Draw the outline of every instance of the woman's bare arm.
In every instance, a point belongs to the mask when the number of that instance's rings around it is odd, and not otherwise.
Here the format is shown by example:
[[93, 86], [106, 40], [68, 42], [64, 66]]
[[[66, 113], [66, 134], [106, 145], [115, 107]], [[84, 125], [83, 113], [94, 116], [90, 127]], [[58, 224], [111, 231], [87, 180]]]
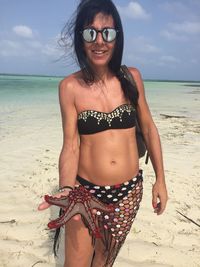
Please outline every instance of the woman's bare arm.
[[59, 186], [61, 187], [67, 185], [74, 186], [78, 168], [79, 154], [79, 136], [77, 126], [77, 112], [75, 106], [75, 96], [73, 82], [74, 78], [69, 77], [60, 82], [59, 89], [59, 98], [62, 118], [63, 136], [63, 146], [60, 154], [59, 161]]
[[[138, 115], [142, 132], [143, 132], [144, 137], [147, 147], [156, 176], [156, 183], [154, 184], [152, 193], [153, 193], [152, 199], [152, 203], [156, 213], [161, 214], [164, 210], [166, 206], [167, 200], [167, 193], [165, 181], [162, 152], [160, 139], [158, 131], [153, 120], [146, 100], [143, 82], [140, 74], [138, 70], [134, 68], [129, 68], [135, 80], [139, 94], [137, 110]], [[158, 198], [159, 200], [161, 202], [158, 202]]]
[[[74, 101], [75, 99], [73, 87], [74, 82], [73, 81], [74, 78], [69, 77], [60, 82], [59, 89], [59, 96], [61, 112], [62, 116], [63, 134], [63, 144], [59, 159], [59, 186], [61, 187], [67, 185], [73, 187], [75, 183], [78, 166], [79, 154], [79, 137], [77, 127], [77, 114]], [[43, 210], [48, 208], [51, 206], [44, 200], [38, 207], [39, 210]], [[54, 197], [59, 197], [62, 195], [68, 195], [69, 191], [67, 191], [55, 194]], [[79, 219], [79, 217], [75, 216], [74, 219]]]

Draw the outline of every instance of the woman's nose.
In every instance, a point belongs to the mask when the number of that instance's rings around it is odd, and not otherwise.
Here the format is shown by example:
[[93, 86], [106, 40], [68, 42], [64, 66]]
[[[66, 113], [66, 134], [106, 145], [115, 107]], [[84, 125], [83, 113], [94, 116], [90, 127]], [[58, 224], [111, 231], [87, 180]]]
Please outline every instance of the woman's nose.
[[97, 33], [96, 43], [100, 44], [104, 43], [103, 36], [102, 38], [102, 33], [100, 32]]

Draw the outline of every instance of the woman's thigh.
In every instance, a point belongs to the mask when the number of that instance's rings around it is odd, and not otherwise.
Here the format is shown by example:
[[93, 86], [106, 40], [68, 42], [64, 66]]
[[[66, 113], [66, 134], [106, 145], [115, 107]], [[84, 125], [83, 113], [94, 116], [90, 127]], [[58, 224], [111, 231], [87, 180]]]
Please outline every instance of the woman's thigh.
[[92, 239], [89, 233], [82, 220], [83, 219], [77, 220], [72, 219], [66, 224], [65, 229], [65, 263], [64, 267], [90, 267], [91, 265], [92, 260], [94, 252], [94, 248], [92, 244]]
[[115, 211], [99, 217], [99, 221], [100, 227], [102, 231], [102, 240], [96, 240], [95, 247], [95, 253], [94, 258], [92, 263], [92, 267], [111, 267], [113, 264], [130, 230], [137, 213], [142, 198], [143, 188], [142, 183], [142, 179], [128, 192], [127, 196], [123, 197], [119, 202], [115, 204]]

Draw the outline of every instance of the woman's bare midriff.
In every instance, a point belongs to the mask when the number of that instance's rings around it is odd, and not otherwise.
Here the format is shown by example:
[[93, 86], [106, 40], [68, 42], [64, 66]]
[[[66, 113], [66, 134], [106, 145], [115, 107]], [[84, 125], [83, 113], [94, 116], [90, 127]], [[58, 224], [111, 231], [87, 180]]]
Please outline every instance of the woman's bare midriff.
[[134, 127], [129, 129], [119, 129], [109, 130], [90, 135], [82, 135], [80, 142], [80, 154], [78, 170], [78, 174], [85, 179], [95, 184], [102, 185], [111, 185], [121, 183], [126, 181], [137, 175], [139, 170], [139, 166], [137, 150], [137, 145], [135, 139], [135, 131]]

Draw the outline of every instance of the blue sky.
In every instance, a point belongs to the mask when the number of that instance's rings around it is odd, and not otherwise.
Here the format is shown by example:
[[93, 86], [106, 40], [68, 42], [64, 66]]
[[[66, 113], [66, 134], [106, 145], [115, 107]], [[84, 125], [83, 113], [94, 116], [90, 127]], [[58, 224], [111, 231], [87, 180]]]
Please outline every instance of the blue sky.
[[[141, 71], [142, 75], [145, 79], [161, 79], [184, 80], [200, 80], [200, 0], [142, 0], [138, 1], [124, 0], [114, 0], [121, 16], [124, 28], [125, 38], [125, 46], [123, 62], [129, 66], [135, 66]], [[76, 66], [70, 66], [62, 60], [56, 61], [63, 52], [57, 45], [57, 40], [62, 28], [76, 7], [78, 0], [61, 0], [57, 1], [49, 0], [36, 0], [32, 1], [22, 0], [0, 0], [0, 73], [34, 74], [55, 75], [66, 75], [72, 70], [76, 70]]]

